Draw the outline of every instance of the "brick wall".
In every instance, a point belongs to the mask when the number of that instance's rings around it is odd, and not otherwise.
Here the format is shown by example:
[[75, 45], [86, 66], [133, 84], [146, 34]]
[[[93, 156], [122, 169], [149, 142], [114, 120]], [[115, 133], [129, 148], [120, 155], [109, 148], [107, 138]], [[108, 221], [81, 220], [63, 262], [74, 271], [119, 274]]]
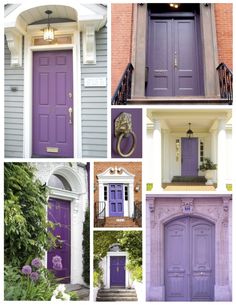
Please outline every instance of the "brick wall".
[[113, 95], [116, 88], [125, 69], [127, 65], [130, 61], [131, 55], [132, 29], [132, 22], [133, 4], [111, 4], [111, 12], [112, 16], [111, 23], [111, 39], [112, 61], [111, 65], [112, 71], [112, 82], [111, 94]]
[[217, 39], [218, 49], [219, 63], [223, 62], [231, 69], [233, 68], [232, 57], [232, 4], [228, 3], [217, 3], [219, 4], [215, 4], [215, 11], [216, 25]]
[[[142, 187], [142, 163], [140, 162], [95, 162], [94, 165], [94, 184], [95, 188], [94, 197], [94, 202], [100, 201], [99, 200], [98, 180], [96, 176], [96, 175], [102, 173], [110, 167], [122, 167], [132, 174], [135, 175], [134, 182], [134, 187], [138, 184], [140, 185], [140, 189]], [[141, 191], [137, 192], [134, 191], [134, 200], [137, 201], [142, 201], [142, 191], [141, 189], [139, 190]]]

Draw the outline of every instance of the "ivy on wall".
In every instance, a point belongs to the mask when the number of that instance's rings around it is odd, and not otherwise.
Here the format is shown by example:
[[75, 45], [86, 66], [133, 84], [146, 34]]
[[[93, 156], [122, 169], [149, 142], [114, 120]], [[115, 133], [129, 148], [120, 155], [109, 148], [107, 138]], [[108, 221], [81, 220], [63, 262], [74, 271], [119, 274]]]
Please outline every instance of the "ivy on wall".
[[83, 244], [82, 242], [83, 250], [83, 273], [82, 275], [84, 279], [85, 283], [89, 285], [90, 281], [90, 216], [89, 209], [87, 209], [85, 215], [85, 220], [83, 226]]

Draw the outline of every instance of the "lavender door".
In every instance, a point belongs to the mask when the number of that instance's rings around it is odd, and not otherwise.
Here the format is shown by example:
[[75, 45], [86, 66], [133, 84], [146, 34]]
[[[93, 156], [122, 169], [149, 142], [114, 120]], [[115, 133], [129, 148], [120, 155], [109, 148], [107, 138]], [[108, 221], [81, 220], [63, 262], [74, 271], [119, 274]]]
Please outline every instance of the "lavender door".
[[72, 76], [73, 72], [72, 61], [72, 50], [67, 50], [65, 51], [53, 51], [35, 52], [33, 55], [33, 156], [44, 157], [73, 157], [73, 100], [72, 96], [73, 88], [73, 80]]
[[109, 216], [115, 216], [119, 217], [120, 216], [124, 216], [124, 207], [123, 184], [110, 184], [109, 187]]
[[[56, 247], [48, 251], [47, 256], [47, 263], [48, 269], [53, 270], [54, 274], [59, 278], [63, 278], [62, 282], [66, 283], [70, 282], [70, 234], [71, 230], [70, 228], [71, 224], [70, 217], [70, 202], [63, 200], [58, 199], [50, 198], [48, 205], [48, 220], [56, 224], [55, 228], [52, 233], [57, 237]], [[52, 260], [55, 255], [61, 256], [62, 260], [62, 270], [54, 270]]]
[[149, 26], [149, 34], [148, 57], [147, 63], [148, 69], [147, 89], [146, 94], [149, 96], [187, 96], [200, 95], [201, 93], [200, 78], [198, 66], [200, 61], [199, 58], [196, 23], [195, 19], [172, 19], [150, 19]]
[[111, 256], [110, 259], [110, 287], [125, 287], [125, 265], [126, 257], [124, 256]]
[[214, 259], [215, 255], [214, 240], [215, 240], [214, 225], [208, 221], [195, 217], [185, 217], [169, 222], [165, 227], [165, 232], [164, 236], [165, 240], [165, 263], [165, 285], [166, 301], [210, 301], [214, 299]]
[[181, 175], [184, 176], [198, 176], [198, 138], [181, 138]]

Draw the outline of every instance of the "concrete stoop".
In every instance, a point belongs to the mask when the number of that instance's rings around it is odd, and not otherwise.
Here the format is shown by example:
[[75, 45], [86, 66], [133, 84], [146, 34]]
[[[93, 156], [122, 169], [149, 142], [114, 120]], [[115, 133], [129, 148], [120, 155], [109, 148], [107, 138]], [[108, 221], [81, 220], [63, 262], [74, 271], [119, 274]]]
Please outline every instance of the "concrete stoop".
[[96, 301], [101, 302], [113, 302], [120, 301], [124, 302], [129, 301], [138, 301], [137, 296], [135, 289], [99, 289], [97, 296]]

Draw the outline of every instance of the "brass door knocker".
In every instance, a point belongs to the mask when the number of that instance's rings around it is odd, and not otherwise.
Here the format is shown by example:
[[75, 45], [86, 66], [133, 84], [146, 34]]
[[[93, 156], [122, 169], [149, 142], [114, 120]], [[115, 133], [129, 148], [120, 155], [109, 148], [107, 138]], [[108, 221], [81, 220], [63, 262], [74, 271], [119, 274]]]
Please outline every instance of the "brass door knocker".
[[[117, 141], [116, 148], [118, 154], [122, 157], [128, 157], [132, 155], [136, 147], [136, 136], [133, 130], [132, 129], [132, 115], [129, 113], [122, 112], [116, 119], [115, 122], [115, 136], [117, 137]], [[132, 145], [128, 153], [123, 153], [121, 150], [121, 143], [123, 138], [125, 137], [125, 138], [129, 137], [130, 135], [132, 138]]]

